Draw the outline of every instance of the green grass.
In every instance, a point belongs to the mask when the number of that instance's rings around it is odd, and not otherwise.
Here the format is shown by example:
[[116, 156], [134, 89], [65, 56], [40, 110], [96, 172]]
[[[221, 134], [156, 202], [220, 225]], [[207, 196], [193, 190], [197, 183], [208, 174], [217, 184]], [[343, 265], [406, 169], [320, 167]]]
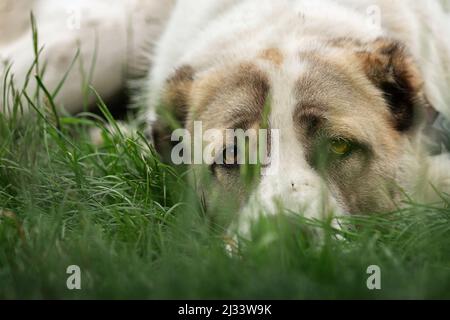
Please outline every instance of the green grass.
[[[443, 196], [444, 209], [408, 203], [403, 210], [389, 214], [346, 218], [342, 231], [333, 230], [325, 223], [281, 215], [277, 217], [260, 221], [253, 229], [254, 240], [241, 246], [239, 253], [231, 256], [225, 251], [223, 237], [225, 226], [218, 224], [210, 214], [205, 214], [187, 181], [185, 168], [173, 168], [163, 164], [141, 135], [131, 138], [121, 134], [104, 104], [99, 100], [103, 118], [87, 113], [76, 116], [64, 116], [54, 101], [55, 95], [49, 92], [38, 76], [39, 90], [34, 96], [29, 96], [5, 82], [3, 97], [10, 112], [8, 117], [0, 114], [0, 298], [15, 299], [63, 298], [70, 299], [111, 298], [206, 298], [298, 299], [375, 298], [450, 298], [450, 211], [448, 198]], [[82, 290], [69, 291], [66, 286], [66, 268], [70, 265], [79, 265], [82, 273]], [[371, 291], [366, 288], [366, 268], [371, 265], [381, 266], [381, 290]], [[105, 141], [100, 148], [91, 144], [88, 132], [93, 128], [101, 128]], [[319, 229], [324, 235], [321, 242], [304, 230]], [[30, 72], [42, 75], [42, 70], [36, 62]], [[21, 109], [31, 109], [31, 116], [21, 116]], [[36, 57], [41, 52], [35, 47]]]

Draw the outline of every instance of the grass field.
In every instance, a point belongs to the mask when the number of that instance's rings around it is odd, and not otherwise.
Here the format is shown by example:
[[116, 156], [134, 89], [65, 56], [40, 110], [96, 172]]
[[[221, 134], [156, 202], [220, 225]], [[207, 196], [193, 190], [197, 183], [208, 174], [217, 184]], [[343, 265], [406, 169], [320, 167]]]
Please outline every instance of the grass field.
[[[5, 83], [3, 98], [11, 112], [9, 117], [0, 114], [0, 298], [15, 299], [63, 298], [68, 299], [114, 298], [180, 298], [325, 299], [348, 298], [378, 299], [409, 298], [450, 298], [450, 211], [448, 195], [442, 195], [443, 206], [430, 207], [410, 202], [403, 209], [389, 214], [345, 218], [342, 231], [332, 230], [327, 224], [296, 217], [281, 216], [257, 224], [253, 231], [254, 241], [242, 245], [239, 253], [231, 256], [224, 250], [223, 227], [205, 215], [185, 178], [185, 168], [172, 168], [160, 162], [156, 153], [147, 150], [144, 137], [126, 138], [114, 127], [114, 121], [99, 99], [103, 117], [86, 113], [76, 116], [58, 115], [53, 104], [55, 92], [50, 93], [41, 82], [38, 94], [31, 97]], [[371, 264], [381, 267], [381, 290], [368, 291], [366, 270]], [[66, 268], [77, 264], [81, 269], [81, 290], [68, 290]], [[101, 128], [105, 142], [99, 147], [91, 144], [88, 133], [93, 128]], [[322, 229], [325, 238], [319, 242], [304, 232], [305, 227]], [[21, 117], [21, 107], [31, 109], [31, 117]]]

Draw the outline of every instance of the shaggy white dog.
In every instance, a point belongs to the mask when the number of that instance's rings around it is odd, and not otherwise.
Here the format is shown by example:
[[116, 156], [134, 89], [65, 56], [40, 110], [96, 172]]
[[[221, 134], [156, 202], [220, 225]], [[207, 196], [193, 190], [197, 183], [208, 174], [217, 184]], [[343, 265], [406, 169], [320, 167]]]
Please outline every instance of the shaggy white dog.
[[[156, 145], [163, 148], [170, 136], [169, 128], [158, 115], [161, 106], [169, 110], [187, 130], [192, 130], [195, 121], [201, 121], [205, 128], [219, 130], [260, 128], [265, 106], [271, 105], [266, 125], [279, 132], [276, 171], [268, 164], [256, 188], [249, 192], [241, 182], [239, 165], [211, 164], [214, 185], [202, 189], [208, 200], [213, 197], [213, 190], [236, 194], [241, 208], [240, 227], [246, 233], [250, 221], [264, 208], [265, 213], [277, 212], [279, 207], [302, 212], [309, 217], [319, 218], [332, 213], [353, 213], [388, 211], [400, 205], [405, 193], [420, 201], [433, 202], [440, 199], [433, 188], [449, 193], [450, 189], [450, 160], [448, 154], [433, 155], [431, 151], [448, 142], [447, 126], [450, 115], [450, 23], [449, 1], [377, 0], [272, 0], [84, 1], [35, 0], [31, 1], [6, 1], [0, 14], [1, 30], [7, 30], [0, 40], [0, 53], [3, 60], [12, 62], [16, 81], [23, 82], [34, 59], [28, 22], [28, 9], [34, 8], [40, 32], [40, 43], [46, 45], [41, 58], [48, 63], [45, 81], [49, 87], [56, 87], [79, 45], [86, 65], [97, 51], [96, 67], [92, 84], [103, 97], [111, 97], [131, 78], [147, 77], [140, 83], [140, 93], [133, 98], [143, 108], [147, 125], [152, 129]], [[82, 103], [81, 85], [83, 72], [74, 70], [57, 99], [70, 112], [80, 111]], [[234, 141], [216, 141], [218, 151], [236, 147]]]

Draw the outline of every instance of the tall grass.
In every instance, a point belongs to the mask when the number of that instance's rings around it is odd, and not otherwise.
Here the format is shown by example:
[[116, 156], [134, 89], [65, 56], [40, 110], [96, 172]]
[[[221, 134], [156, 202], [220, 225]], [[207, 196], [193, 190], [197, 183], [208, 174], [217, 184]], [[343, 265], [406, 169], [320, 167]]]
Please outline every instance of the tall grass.
[[[55, 99], [67, 76], [53, 92], [46, 88], [39, 62], [38, 33], [34, 31], [36, 61], [30, 69], [28, 81], [37, 81], [37, 92], [30, 96], [25, 89], [14, 88], [9, 70], [4, 76], [3, 99], [7, 114], [0, 114], [0, 298], [248, 298], [300, 299], [307, 298], [450, 298], [450, 214], [448, 196], [443, 195], [444, 208], [407, 203], [404, 210], [387, 214], [349, 217], [342, 221], [342, 231], [334, 230], [325, 223], [287, 215], [263, 219], [253, 227], [253, 241], [242, 245], [238, 253], [231, 255], [226, 251], [223, 238], [225, 228], [203, 211], [200, 201], [186, 180], [187, 168], [173, 168], [162, 163], [141, 134], [130, 137], [123, 134], [99, 96], [98, 102], [103, 117], [85, 113], [75, 116], [62, 116]], [[82, 290], [69, 291], [66, 286], [66, 270], [69, 265], [81, 266]], [[371, 291], [366, 287], [367, 269], [370, 265], [380, 265], [382, 289]], [[94, 128], [101, 130], [104, 142], [101, 146], [92, 145], [88, 133]], [[320, 229], [324, 236], [320, 242], [309, 234], [311, 229]], [[95, 94], [95, 90], [84, 83], [86, 95]]]

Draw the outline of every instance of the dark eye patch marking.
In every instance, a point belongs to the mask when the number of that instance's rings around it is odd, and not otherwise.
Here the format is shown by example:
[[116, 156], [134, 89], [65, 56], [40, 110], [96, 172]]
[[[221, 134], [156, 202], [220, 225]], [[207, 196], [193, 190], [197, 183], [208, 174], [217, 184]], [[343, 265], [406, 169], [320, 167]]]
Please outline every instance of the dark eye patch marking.
[[324, 124], [325, 121], [322, 115], [311, 113], [300, 113], [300, 114], [296, 116], [294, 120], [303, 129], [308, 137], [313, 137], [317, 135], [320, 129]]
[[216, 71], [204, 76], [195, 87], [193, 96], [192, 117], [196, 120], [200, 120], [204, 121], [207, 127], [220, 128], [244, 129], [245, 130], [262, 120], [263, 111], [266, 99], [270, 88], [267, 76], [255, 66], [249, 63], [243, 63], [236, 66]]

